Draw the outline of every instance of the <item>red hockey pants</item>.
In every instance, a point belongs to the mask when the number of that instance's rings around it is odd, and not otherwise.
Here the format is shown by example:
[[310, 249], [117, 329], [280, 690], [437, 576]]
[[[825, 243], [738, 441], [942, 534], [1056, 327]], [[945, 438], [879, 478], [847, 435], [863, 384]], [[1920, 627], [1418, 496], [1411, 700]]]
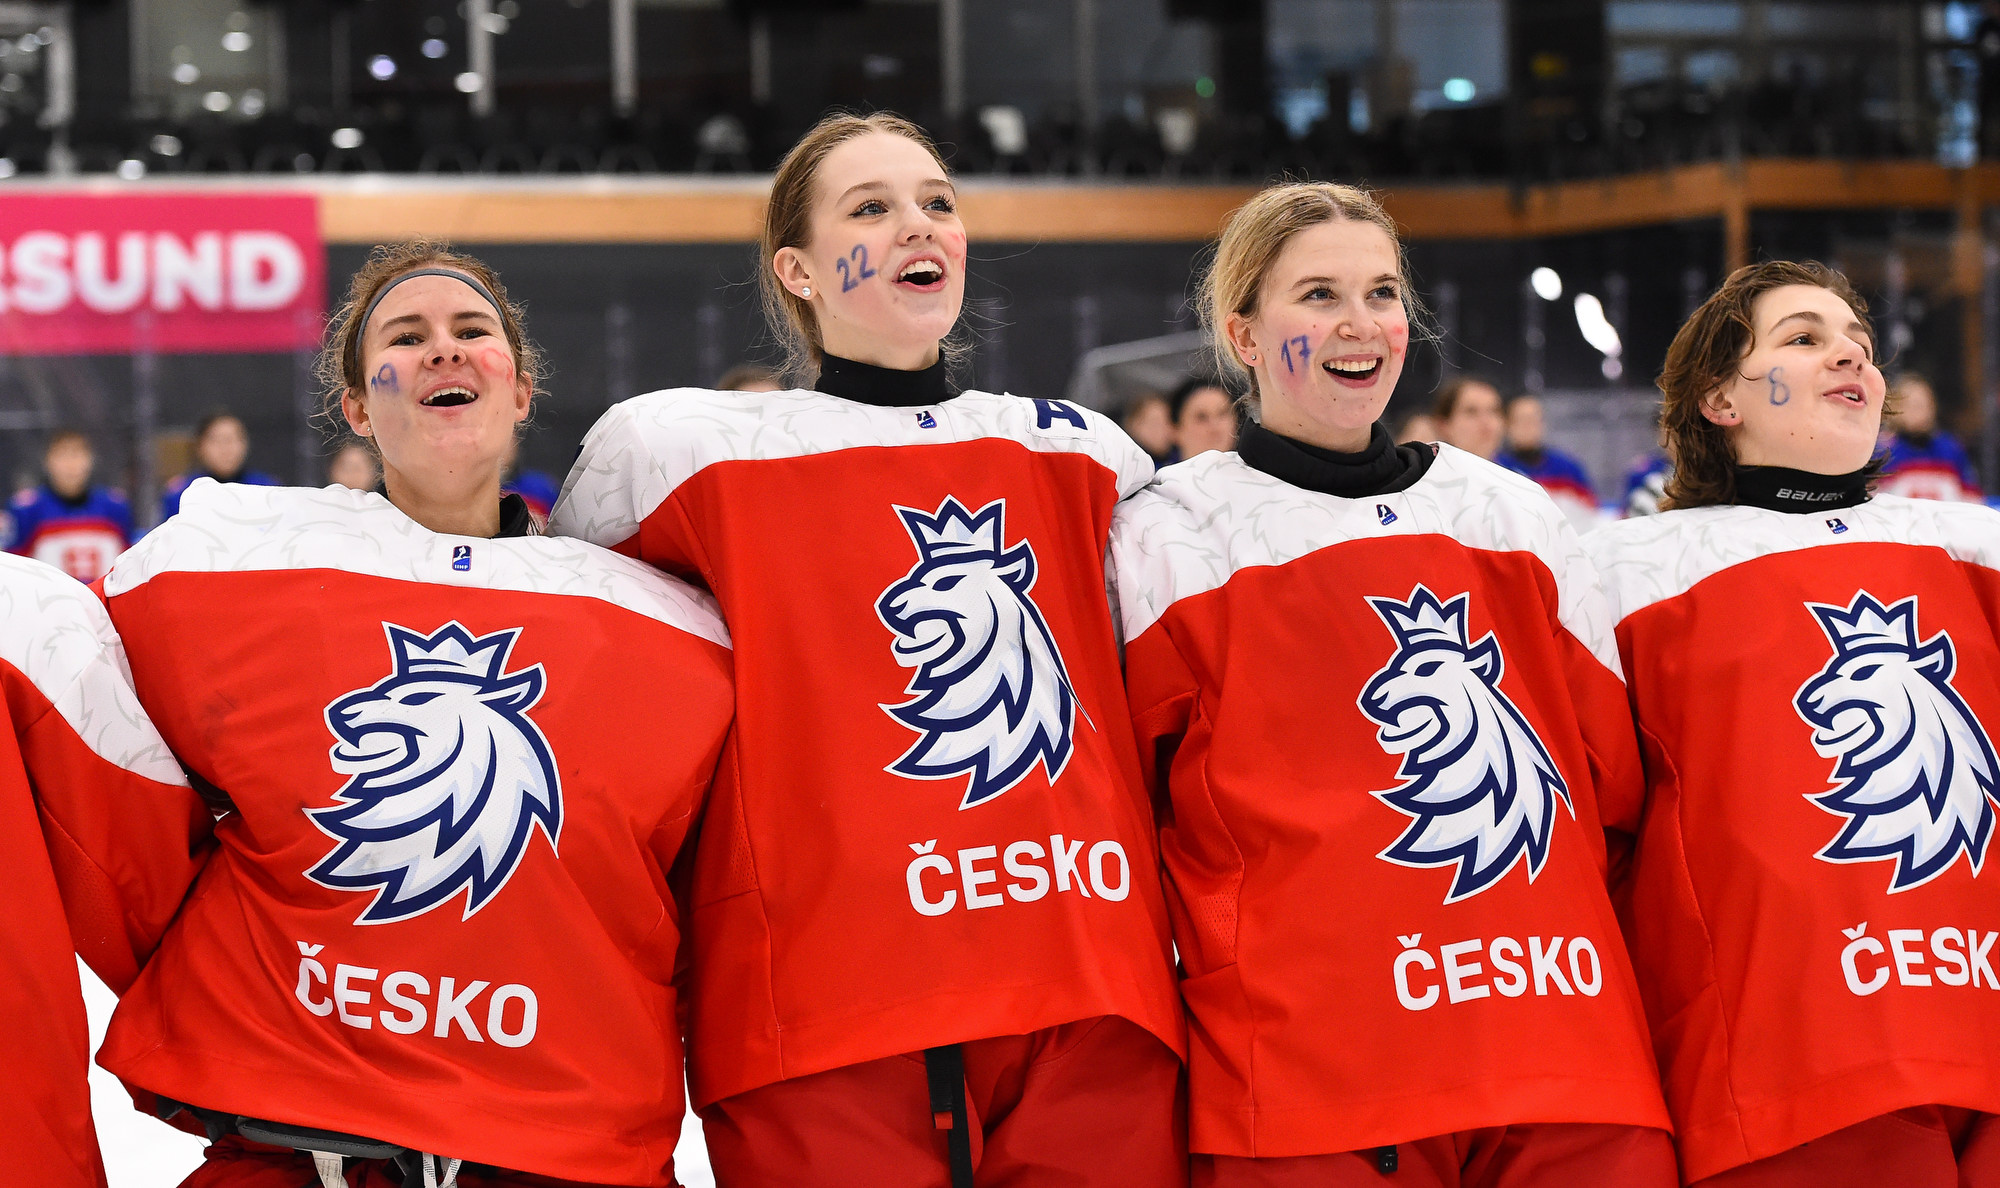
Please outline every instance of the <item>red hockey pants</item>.
[[[181, 1188], [318, 1188], [319, 1180], [309, 1155], [252, 1142], [231, 1134], [207, 1148], [204, 1163], [182, 1182]], [[582, 1184], [520, 1173], [487, 1174], [462, 1170], [457, 1182], [463, 1188], [590, 1188]], [[387, 1160], [349, 1160], [345, 1177], [350, 1188], [402, 1188], [404, 1175]]]
[[[1109, 1015], [1030, 1033], [962, 1043], [972, 1160], [978, 1188], [1178, 1188], [1187, 1184], [1181, 1064], [1169, 1048], [1137, 1025]], [[719, 1188], [947, 1188], [947, 1131], [935, 1126], [923, 1054], [917, 1052], [773, 1083], [712, 1104], [700, 1111]]]
[[1195, 1155], [1192, 1161], [1192, 1188], [1675, 1188], [1680, 1179], [1670, 1135], [1659, 1129], [1621, 1125], [1544, 1123], [1476, 1129], [1400, 1144], [1396, 1148], [1396, 1171], [1384, 1172], [1379, 1150], [1325, 1155], [1259, 1158]]
[[1699, 1181], [1693, 1188], [1877, 1188], [1888, 1184], [1901, 1188], [2000, 1188], [2000, 1116], [1951, 1107], [1925, 1106], [1901, 1110], [1852, 1125], [1784, 1152]]

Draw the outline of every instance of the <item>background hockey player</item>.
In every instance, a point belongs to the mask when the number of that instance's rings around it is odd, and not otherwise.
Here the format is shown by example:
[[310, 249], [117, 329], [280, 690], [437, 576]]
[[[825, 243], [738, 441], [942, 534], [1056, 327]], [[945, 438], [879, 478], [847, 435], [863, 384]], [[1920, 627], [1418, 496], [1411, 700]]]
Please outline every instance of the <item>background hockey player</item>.
[[1190, 1020], [1190, 1133], [1195, 1184], [1220, 1188], [1371, 1185], [1667, 1188], [1675, 1162], [1641, 1006], [1606, 886], [1606, 826], [1628, 850], [1641, 793], [1639, 762], [1598, 582], [1562, 514], [1531, 481], [1455, 447], [1395, 443], [1379, 420], [1403, 371], [1414, 302], [1392, 221], [1364, 190], [1301, 183], [1265, 190], [1230, 217], [1201, 298], [1219, 356], [1248, 386], [1256, 410], [1234, 454], [1211, 453], [1169, 468], [1117, 512], [1111, 551], [1140, 756], [1172, 805], [1161, 830]]
[[2000, 884], [1989, 861], [2000, 784], [1992, 731], [2000, 722], [2000, 514], [1980, 506], [1872, 496], [1869, 488], [1885, 393], [1865, 306], [1839, 272], [1780, 260], [1736, 270], [1678, 332], [1659, 380], [1673, 468], [1663, 513], [1606, 527], [1586, 540], [1606, 581], [1645, 751], [1649, 798], [1631, 885], [1629, 928], [1688, 1181], [1712, 1188], [1989, 1188], [2000, 1183], [2000, 979]]
[[947, 374], [968, 256], [952, 180], [922, 131], [891, 115], [828, 117], [791, 150], [775, 175], [761, 252], [771, 324], [810, 390], [723, 393], [690, 389], [653, 393], [615, 406], [589, 434], [552, 525], [701, 579], [719, 598], [735, 644], [741, 777], [718, 789], [702, 829], [692, 928], [691, 1074], [719, 1184], [924, 1188], [953, 1183], [1146, 1187], [1186, 1182], [1178, 1100], [1182, 1035], [1149, 806], [1140, 784], [1102, 581], [1112, 506], [1151, 478], [1152, 462], [1110, 419], [1067, 403], [953, 389]]
[[87, 435], [67, 429], [51, 436], [44, 455], [44, 481], [40, 486], [18, 493], [9, 505], [14, 534], [8, 551], [41, 560], [84, 582], [94, 582], [105, 573], [133, 538], [132, 510], [122, 493], [92, 483], [95, 455]]
[[1595, 527], [1599, 520], [1598, 499], [1587, 472], [1578, 459], [1546, 443], [1544, 406], [1539, 398], [1526, 394], [1514, 397], [1506, 406], [1505, 422], [1506, 430], [1505, 447], [1494, 461], [1533, 480], [1544, 489], [1580, 533]]
[[1930, 382], [1921, 375], [1905, 372], [1892, 385], [1888, 405], [1893, 411], [1885, 420], [1889, 430], [1878, 488], [1882, 493], [1952, 501], [1983, 502], [1983, 495], [1973, 465], [1962, 444], [1938, 425], [1936, 397]]
[[477, 261], [421, 243], [379, 249], [356, 277], [322, 367], [348, 427], [380, 448], [388, 498], [370, 492], [194, 483], [177, 516], [140, 542], [104, 582], [111, 612], [128, 644], [136, 689], [183, 763], [231, 806], [190, 904], [115, 1015], [99, 1059], [124, 1079], [187, 1107], [216, 1140], [188, 1185], [239, 1188], [399, 1184], [668, 1186], [684, 1107], [674, 974], [682, 915], [669, 884], [721, 753], [731, 709], [727, 636], [705, 594], [587, 543], [535, 536], [526, 506], [500, 494], [501, 460], [534, 395], [535, 359], [497, 277]]
[[182, 496], [190, 484], [200, 478], [207, 477], [222, 483], [241, 483], [255, 485], [275, 485], [279, 482], [273, 476], [248, 468], [250, 442], [247, 430], [241, 419], [226, 410], [216, 410], [203, 417], [197, 426], [195, 438], [196, 467], [168, 481], [162, 494], [160, 514], [163, 521], [178, 512]]

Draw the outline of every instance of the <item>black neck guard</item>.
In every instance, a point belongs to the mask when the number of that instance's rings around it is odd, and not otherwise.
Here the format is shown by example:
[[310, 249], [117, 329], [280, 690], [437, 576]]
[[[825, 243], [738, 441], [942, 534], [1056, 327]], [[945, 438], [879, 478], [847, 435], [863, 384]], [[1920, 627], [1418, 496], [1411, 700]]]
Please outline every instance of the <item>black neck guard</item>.
[[1404, 491], [1421, 479], [1436, 456], [1434, 447], [1418, 443], [1396, 444], [1380, 422], [1372, 426], [1368, 444], [1361, 452], [1347, 453], [1329, 450], [1278, 434], [1253, 421], [1245, 423], [1236, 450], [1247, 465], [1297, 487], [1343, 498], [1362, 498]]
[[1736, 502], [1741, 505], [1754, 506], [1787, 513], [1814, 513], [1830, 509], [1852, 507], [1868, 501], [1876, 467], [1872, 464], [1849, 474], [1825, 475], [1783, 467], [1761, 466], [1738, 467], [1735, 471]]
[[822, 393], [866, 404], [888, 407], [918, 407], [942, 403], [954, 395], [947, 380], [943, 358], [928, 368], [918, 371], [899, 371], [826, 355], [814, 388]]

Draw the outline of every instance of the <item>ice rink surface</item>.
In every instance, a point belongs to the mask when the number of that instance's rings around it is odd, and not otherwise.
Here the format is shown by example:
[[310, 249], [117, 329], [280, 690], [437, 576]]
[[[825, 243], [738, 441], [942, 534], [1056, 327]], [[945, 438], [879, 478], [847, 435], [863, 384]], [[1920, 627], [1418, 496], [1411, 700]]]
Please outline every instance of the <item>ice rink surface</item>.
[[[110, 1188], [175, 1188], [201, 1161], [204, 1142], [136, 1111], [118, 1080], [94, 1065], [91, 1070], [92, 1103]], [[701, 1136], [699, 1119], [689, 1113], [676, 1154], [676, 1173], [684, 1188], [713, 1188], [714, 1182]], [[93, 1057], [101, 1041], [116, 998], [88, 969], [79, 965], [88, 1012]]]

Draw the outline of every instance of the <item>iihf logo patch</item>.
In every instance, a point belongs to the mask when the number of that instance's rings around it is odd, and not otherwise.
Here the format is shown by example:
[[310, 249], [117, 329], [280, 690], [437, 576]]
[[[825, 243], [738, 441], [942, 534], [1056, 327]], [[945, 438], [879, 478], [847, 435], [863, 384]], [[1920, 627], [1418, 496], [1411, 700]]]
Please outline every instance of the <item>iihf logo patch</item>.
[[465, 572], [470, 570], [472, 556], [471, 545], [460, 544], [453, 546], [451, 557], [451, 568], [455, 571]]
[[1948, 870], [1962, 852], [1977, 877], [1994, 830], [2000, 765], [1986, 731], [1951, 683], [1955, 668], [1955, 649], [1947, 631], [1921, 640], [1914, 595], [1886, 607], [1867, 592], [1857, 592], [1847, 607], [1805, 603], [1834, 648], [1832, 657], [1795, 695], [1794, 708], [1813, 730], [1812, 743], [1822, 757], [1835, 758], [1832, 790], [1808, 795], [1818, 807], [1847, 820], [1836, 837], [1815, 856], [1830, 862], [1894, 861], [1890, 893], [1917, 887]]
[[1378, 725], [1377, 740], [1387, 754], [1401, 755], [1399, 787], [1374, 793], [1392, 808], [1415, 819], [1380, 858], [1407, 867], [1456, 866], [1456, 875], [1444, 902], [1451, 903], [1489, 888], [1525, 857], [1531, 883], [1546, 862], [1557, 804], [1575, 817], [1566, 782], [1530, 723], [1500, 688], [1504, 659], [1492, 632], [1470, 643], [1468, 623], [1469, 592], [1443, 602], [1420, 584], [1407, 601], [1374, 597], [1367, 599], [1393, 637], [1397, 648], [1387, 664], [1370, 678], [1357, 701], [1362, 714]]
[[1031, 595], [1038, 568], [1029, 543], [1005, 544], [1004, 498], [971, 513], [953, 497], [946, 497], [934, 513], [899, 506], [895, 508], [918, 553], [918, 564], [877, 598], [877, 615], [896, 638], [891, 647], [898, 664], [915, 670], [905, 689], [914, 700], [882, 709], [921, 737], [885, 770], [914, 779], [968, 778], [961, 810], [1004, 794], [1039, 764], [1052, 784], [1061, 775], [1072, 752], [1072, 727], [1078, 703], [1059, 649]]
[[1398, 517], [1394, 510], [1387, 504], [1378, 503], [1375, 510], [1379, 521], [1382, 526], [1387, 526], [1396, 522]]
[[306, 811], [315, 825], [340, 843], [306, 875], [329, 889], [375, 893], [357, 922], [367, 924], [409, 920], [466, 891], [465, 919], [489, 902], [515, 872], [536, 828], [555, 850], [562, 821], [560, 778], [546, 738], [528, 714], [545, 691], [542, 665], [508, 673], [505, 665], [521, 629], [504, 630], [476, 638], [455, 620], [429, 635], [384, 622], [392, 660], [390, 676], [328, 704], [324, 719], [338, 741], [329, 752], [334, 771], [349, 778], [334, 795], [341, 805]]

